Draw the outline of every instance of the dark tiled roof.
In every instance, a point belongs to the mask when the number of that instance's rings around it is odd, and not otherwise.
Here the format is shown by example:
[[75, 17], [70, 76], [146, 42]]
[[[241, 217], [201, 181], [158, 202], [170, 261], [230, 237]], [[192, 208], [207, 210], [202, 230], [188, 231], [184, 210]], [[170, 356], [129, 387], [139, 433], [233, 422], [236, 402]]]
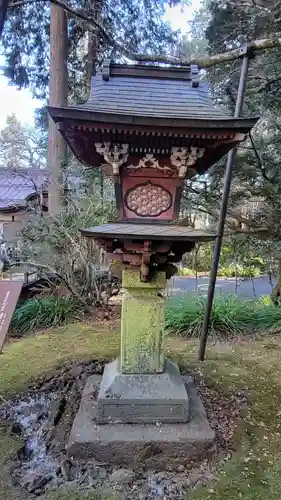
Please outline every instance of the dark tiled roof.
[[[25, 208], [28, 201], [35, 197], [39, 188], [43, 189], [44, 193], [48, 193], [49, 173], [47, 169], [19, 169], [15, 171], [11, 171], [0, 166], [0, 212], [15, 210]], [[68, 189], [72, 190], [86, 183], [84, 179], [74, 172], [67, 175], [67, 181]]]
[[36, 189], [37, 189], [43, 186], [47, 183], [47, 174], [43, 171], [26, 170], [22, 171], [14, 172], [3, 169], [0, 168], [0, 211], [6, 211], [8, 210], [24, 208], [28, 200], [34, 196], [36, 196]]
[[192, 81], [189, 70], [184, 70], [180, 68], [169, 70], [160, 67], [111, 65], [111, 73], [106, 80], [101, 72], [93, 77], [90, 98], [84, 105], [70, 106], [68, 108], [80, 109], [86, 111], [134, 116], [174, 119], [233, 119], [228, 113], [214, 106], [212, 99], [209, 85], [203, 81]]

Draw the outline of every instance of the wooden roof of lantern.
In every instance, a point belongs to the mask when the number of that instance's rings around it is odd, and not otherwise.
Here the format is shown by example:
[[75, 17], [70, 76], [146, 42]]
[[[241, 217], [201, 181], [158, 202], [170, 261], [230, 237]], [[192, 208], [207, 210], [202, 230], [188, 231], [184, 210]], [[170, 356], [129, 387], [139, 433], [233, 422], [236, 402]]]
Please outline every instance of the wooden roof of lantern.
[[192, 65], [184, 68], [171, 68], [143, 65], [124, 65], [109, 63], [104, 65], [103, 69], [92, 78], [92, 86], [89, 100], [84, 104], [59, 108], [48, 107], [48, 110], [76, 157], [87, 166], [99, 167], [104, 164], [104, 155], [97, 145], [108, 144], [126, 144], [128, 155], [155, 154], [165, 157], [170, 156], [172, 151], [193, 147], [203, 152], [197, 156], [194, 173], [202, 173], [214, 163], [223, 157], [227, 152], [244, 139], [258, 118], [234, 118], [214, 105], [212, 101], [208, 84], [199, 79], [198, 67]]

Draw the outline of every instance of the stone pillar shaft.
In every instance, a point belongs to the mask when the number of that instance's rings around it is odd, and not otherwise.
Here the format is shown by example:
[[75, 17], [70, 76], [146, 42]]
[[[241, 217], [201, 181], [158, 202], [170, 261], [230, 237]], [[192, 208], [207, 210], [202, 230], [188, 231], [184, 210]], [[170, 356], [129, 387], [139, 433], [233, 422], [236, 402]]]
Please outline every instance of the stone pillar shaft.
[[166, 272], [157, 272], [153, 280], [142, 282], [140, 278], [140, 268], [123, 269], [123, 287], [126, 291], [123, 297], [121, 327], [121, 357], [105, 367], [100, 389], [97, 405], [97, 420], [99, 424], [105, 424], [110, 422], [126, 424], [138, 423], [175, 422], [187, 422], [189, 418], [189, 400], [184, 382], [180, 375], [178, 367], [168, 360], [164, 360], [163, 343], [164, 319], [164, 300], [160, 294], [163, 290], [166, 280]]
[[164, 367], [163, 338], [164, 326], [164, 300], [160, 295], [164, 288], [166, 281], [166, 277], [164, 272], [160, 272], [156, 273], [154, 279], [148, 282], [142, 282], [140, 279], [140, 270], [136, 269], [124, 269], [122, 286], [126, 291], [124, 295], [122, 305], [121, 328], [121, 354], [120, 371], [124, 374], [149, 374], [164, 373]]

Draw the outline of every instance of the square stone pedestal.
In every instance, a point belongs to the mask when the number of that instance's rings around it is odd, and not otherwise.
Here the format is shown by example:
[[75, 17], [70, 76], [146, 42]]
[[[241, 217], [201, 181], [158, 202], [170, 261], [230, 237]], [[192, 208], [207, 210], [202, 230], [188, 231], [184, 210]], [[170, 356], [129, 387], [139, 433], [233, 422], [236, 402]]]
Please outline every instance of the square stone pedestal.
[[97, 420], [99, 424], [110, 423], [173, 423], [187, 422], [189, 418], [189, 401], [185, 385], [178, 369], [177, 365], [166, 359], [163, 373], [149, 374], [121, 374], [120, 363], [118, 359], [113, 362], [106, 365], [101, 384], [97, 404]]
[[214, 449], [214, 443], [215, 433], [210, 427], [206, 417], [205, 410], [191, 378], [185, 378], [185, 382], [189, 403], [189, 419], [188, 423], [150, 424], [142, 424], [138, 423], [128, 424], [116, 423], [98, 424], [97, 419], [98, 404], [95, 397], [100, 387], [101, 377], [95, 375], [88, 379], [83, 393], [80, 408], [74, 421], [68, 445], [68, 456], [84, 460], [94, 459], [100, 462], [131, 467], [143, 467], [155, 470], [165, 470], [168, 466], [172, 468], [209, 455]]

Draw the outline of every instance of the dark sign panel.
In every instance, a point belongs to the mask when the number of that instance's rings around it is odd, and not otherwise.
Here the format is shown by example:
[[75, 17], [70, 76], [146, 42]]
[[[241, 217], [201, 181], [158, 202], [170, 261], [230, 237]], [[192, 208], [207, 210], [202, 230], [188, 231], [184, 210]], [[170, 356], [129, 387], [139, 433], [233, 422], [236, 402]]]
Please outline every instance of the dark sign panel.
[[21, 290], [22, 286], [22, 282], [10, 281], [0, 281], [0, 352], [2, 351], [2, 347], [4, 343], [7, 332], [11, 321], [12, 315], [17, 303]]

